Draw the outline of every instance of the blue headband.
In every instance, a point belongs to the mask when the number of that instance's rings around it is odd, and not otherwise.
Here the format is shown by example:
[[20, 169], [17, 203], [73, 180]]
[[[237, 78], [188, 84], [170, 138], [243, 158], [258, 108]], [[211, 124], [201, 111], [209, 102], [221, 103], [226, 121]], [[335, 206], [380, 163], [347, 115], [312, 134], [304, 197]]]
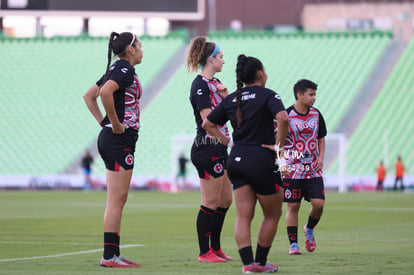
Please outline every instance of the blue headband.
[[[221, 50], [221, 47], [217, 44], [215, 44], [215, 47], [213, 51], [206, 59], [206, 65], [208, 61], [211, 57], [213, 57], [218, 54]], [[200, 68], [202, 69], [203, 67], [204, 66], [200, 64]]]

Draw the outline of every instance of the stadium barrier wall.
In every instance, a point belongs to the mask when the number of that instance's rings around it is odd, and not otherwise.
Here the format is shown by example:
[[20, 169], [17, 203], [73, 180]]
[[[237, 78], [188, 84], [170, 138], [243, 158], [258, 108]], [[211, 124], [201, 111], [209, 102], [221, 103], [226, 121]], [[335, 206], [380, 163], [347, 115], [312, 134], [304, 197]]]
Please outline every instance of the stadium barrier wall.
[[[81, 174], [75, 175], [0, 175], [0, 190], [92, 190], [102, 190], [106, 189], [105, 176], [93, 176], [91, 182], [90, 186], [85, 186], [85, 177]], [[196, 177], [188, 177], [181, 187], [181, 189], [177, 189], [174, 178], [170, 176], [159, 177], [147, 176], [133, 176], [130, 188], [134, 190], [147, 190], [167, 192], [176, 192], [181, 190], [190, 191], [199, 191], [199, 179]], [[374, 191], [377, 183], [376, 176], [370, 175], [361, 175], [357, 176], [346, 176], [346, 191]], [[324, 176], [325, 185], [325, 189], [332, 191], [339, 191], [338, 182], [342, 180], [337, 176]], [[404, 177], [404, 184], [407, 190], [414, 190], [414, 175], [408, 175]], [[395, 176], [391, 174], [386, 177], [384, 184], [384, 189], [393, 189]]]

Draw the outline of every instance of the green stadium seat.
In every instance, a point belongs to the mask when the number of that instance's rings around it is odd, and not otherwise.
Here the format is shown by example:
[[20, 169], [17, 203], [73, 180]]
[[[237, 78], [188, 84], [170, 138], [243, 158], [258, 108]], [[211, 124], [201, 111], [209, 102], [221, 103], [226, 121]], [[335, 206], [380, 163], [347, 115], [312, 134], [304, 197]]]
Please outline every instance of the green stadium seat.
[[[40, 38], [28, 39], [0, 39], [0, 53], [2, 65], [0, 69], [0, 99], [4, 106], [0, 124], [3, 130], [0, 142], [0, 150], [8, 157], [0, 159], [0, 174], [56, 174], [61, 172], [82, 154], [86, 148], [95, 142], [100, 129], [88, 111], [82, 99], [84, 93], [105, 70], [108, 38], [78, 37], [74, 38], [60, 37], [49, 39]], [[341, 34], [308, 34], [240, 33], [222, 34], [218, 32], [210, 34], [210, 39], [217, 42], [222, 47], [226, 63], [222, 72], [216, 75], [231, 92], [235, 90], [235, 67], [238, 55], [242, 53], [257, 57], [262, 60], [269, 76], [267, 86], [280, 94], [286, 107], [294, 103], [292, 87], [299, 78], [309, 78], [319, 84], [315, 107], [321, 110], [327, 122], [328, 132], [336, 127], [390, 41], [389, 35]], [[142, 109], [141, 118], [142, 126], [137, 146], [135, 174], [145, 176], [170, 175], [172, 171], [173, 138], [179, 135], [192, 137], [195, 133], [195, 124], [189, 100], [190, 85], [196, 74], [187, 74], [183, 59], [171, 79], [150, 103]], [[382, 125], [389, 125], [390, 148], [397, 144], [396, 150], [401, 151], [404, 143], [409, 141], [404, 135], [404, 130], [395, 129], [397, 115], [385, 115], [386, 110], [402, 115], [399, 106], [408, 106], [407, 94], [400, 91], [409, 91], [413, 85], [410, 75], [410, 67], [414, 64], [413, 51], [414, 47], [411, 42], [410, 50], [405, 55], [406, 62], [400, 63], [370, 110], [368, 118], [364, 118], [350, 142], [351, 147], [362, 151], [349, 151], [349, 158], [356, 158], [358, 152], [379, 150], [375, 144], [357, 142], [361, 138], [367, 142], [375, 129], [371, 129], [367, 119], [373, 120]], [[142, 37], [144, 60], [136, 69], [145, 89], [163, 69], [165, 64], [185, 43], [183, 36], [168, 36], [161, 38]], [[371, 171], [378, 155], [366, 153], [371, 163], [364, 165], [362, 159], [349, 167], [352, 173]], [[97, 167], [94, 173], [104, 175], [105, 169], [101, 160], [95, 162]], [[398, 104], [391, 103], [385, 96], [391, 94]], [[191, 137], [187, 145], [183, 145], [188, 152], [191, 145]], [[376, 135], [380, 140], [381, 134]]]
[[[106, 65], [108, 38], [74, 37], [59, 37], [49, 39], [43, 38], [20, 39], [4, 38], [0, 39], [0, 53], [2, 66], [0, 66], [0, 87], [2, 92], [0, 96], [3, 107], [2, 117], [0, 121], [2, 130], [0, 146], [0, 150], [5, 157], [0, 158], [0, 174], [40, 175], [60, 173], [83, 153], [95, 141], [100, 128], [88, 112], [82, 98], [87, 89], [104, 73]], [[161, 70], [166, 62], [184, 42], [183, 36], [160, 38], [143, 37], [144, 61], [136, 68], [144, 87], [148, 85], [153, 77]]]
[[[211, 40], [217, 42], [223, 49], [225, 64], [222, 72], [216, 75], [231, 91], [235, 91], [235, 67], [238, 55], [242, 53], [257, 57], [262, 60], [269, 76], [267, 86], [281, 94], [286, 107], [294, 103], [292, 88], [293, 84], [300, 78], [310, 78], [319, 84], [316, 107], [322, 111], [327, 121], [328, 130], [335, 128], [372, 69], [378, 59], [390, 41], [389, 36], [382, 36], [374, 37], [363, 35], [302, 35], [238, 34], [224, 35], [219, 33], [210, 35]], [[171, 158], [173, 137], [178, 135], [195, 136], [195, 124], [189, 100], [190, 85], [196, 74], [187, 74], [183, 64], [176, 73], [150, 105], [145, 108], [142, 113], [142, 129], [137, 147], [137, 157], [140, 161], [136, 168], [136, 173], [140, 175], [168, 175], [172, 172], [171, 167]], [[166, 119], [169, 113], [174, 115], [171, 119]], [[159, 147], [163, 149], [157, 152], [155, 147]], [[167, 133], [161, 137], [159, 133]]]

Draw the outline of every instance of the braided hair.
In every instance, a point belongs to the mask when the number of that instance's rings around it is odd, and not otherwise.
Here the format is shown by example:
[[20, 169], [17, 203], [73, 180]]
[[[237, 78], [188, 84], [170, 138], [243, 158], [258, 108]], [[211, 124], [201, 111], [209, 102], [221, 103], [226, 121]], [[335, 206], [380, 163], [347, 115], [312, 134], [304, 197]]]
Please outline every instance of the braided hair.
[[236, 68], [236, 79], [237, 89], [235, 94], [236, 98], [237, 109], [236, 113], [237, 121], [237, 127], [241, 127], [240, 126], [243, 120], [242, 112], [240, 107], [242, 102], [242, 89], [244, 84], [251, 84], [255, 82], [257, 75], [257, 71], [264, 70], [263, 65], [259, 59], [241, 54], [238, 57]]
[[112, 53], [117, 56], [121, 57], [125, 56], [127, 48], [130, 46], [134, 46], [137, 40], [136, 36], [132, 33], [128, 32], [116, 33], [118, 32], [111, 32], [108, 47], [108, 53], [107, 55], [108, 59], [107, 66], [104, 78], [104, 83], [106, 81], [108, 76], [110, 64], [112, 60]]

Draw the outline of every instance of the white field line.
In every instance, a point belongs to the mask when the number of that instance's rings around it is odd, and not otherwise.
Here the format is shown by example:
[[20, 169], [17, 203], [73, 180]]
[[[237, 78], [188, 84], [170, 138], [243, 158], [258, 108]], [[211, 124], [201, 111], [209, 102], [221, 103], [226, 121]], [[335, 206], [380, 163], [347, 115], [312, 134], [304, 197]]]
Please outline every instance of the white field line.
[[[68, 253], [56, 254], [42, 256], [38, 256], [21, 258], [20, 258], [0, 259], [0, 262], [8, 262], [19, 261], [32, 260], [43, 259], [61, 257], [76, 255], [86, 254], [98, 252], [102, 252], [103, 250], [102, 248], [100, 249], [87, 250], [81, 251]], [[145, 246], [141, 244], [129, 244], [125, 245], [121, 245], [120, 248], [125, 248], [143, 246]]]

